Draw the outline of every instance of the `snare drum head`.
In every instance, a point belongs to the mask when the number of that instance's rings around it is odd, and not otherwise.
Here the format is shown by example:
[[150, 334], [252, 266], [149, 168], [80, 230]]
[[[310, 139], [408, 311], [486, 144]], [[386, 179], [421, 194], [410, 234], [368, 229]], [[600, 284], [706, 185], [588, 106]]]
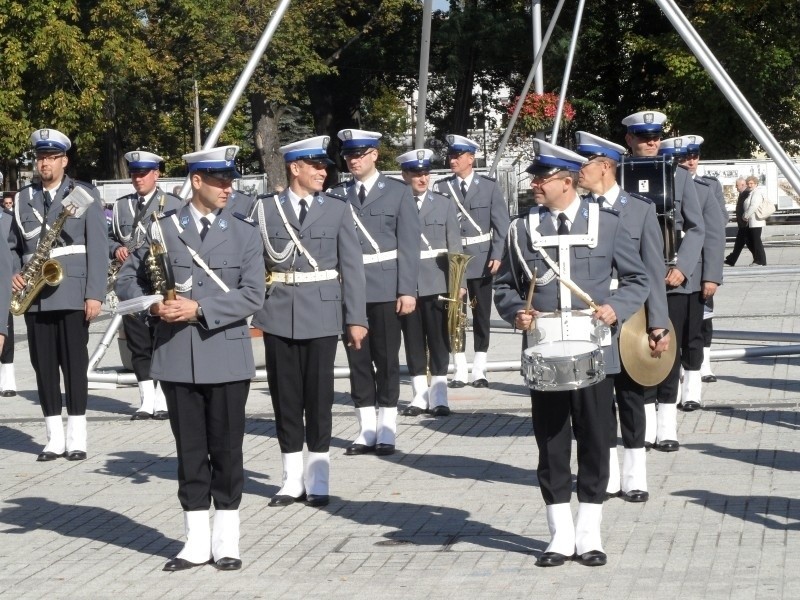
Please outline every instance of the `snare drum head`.
[[597, 344], [589, 341], [573, 340], [561, 340], [552, 342], [541, 344], [529, 349], [534, 353], [546, 358], [578, 356], [594, 352], [598, 348]]

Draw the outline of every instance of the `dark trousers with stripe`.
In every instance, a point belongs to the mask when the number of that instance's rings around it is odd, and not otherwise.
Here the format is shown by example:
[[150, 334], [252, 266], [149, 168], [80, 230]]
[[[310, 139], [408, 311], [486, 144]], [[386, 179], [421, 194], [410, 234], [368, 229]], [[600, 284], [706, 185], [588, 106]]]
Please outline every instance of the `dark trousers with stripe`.
[[616, 402], [612, 404], [612, 415], [613, 423], [610, 442], [610, 447], [614, 448], [617, 444], [617, 430], [616, 425], [618, 416], [621, 434], [624, 447], [630, 449], [644, 448], [646, 419], [644, 407], [645, 401], [645, 388], [631, 379], [623, 366], [621, 372], [609, 377], [613, 378]]
[[3, 345], [3, 349], [0, 353], [0, 364], [14, 364], [14, 325], [13, 316], [9, 311], [7, 328], [8, 332]]
[[[680, 368], [696, 371], [701, 367], [703, 355], [703, 348], [702, 327], [704, 304], [699, 292], [687, 294], [667, 294], [669, 315], [675, 329], [672, 333], [672, 343], [676, 344], [677, 351], [672, 368], [664, 381], [657, 388], [657, 402], [667, 404], [676, 404], [680, 382]], [[646, 396], [646, 402], [651, 404], [654, 399]]]
[[345, 339], [345, 346], [350, 369], [351, 396], [356, 408], [378, 407], [397, 407], [400, 389], [399, 380], [399, 352], [401, 341], [401, 332], [400, 319], [396, 312], [396, 303], [392, 301], [383, 303], [367, 303], [366, 308], [369, 332], [359, 351], [348, 346]]
[[539, 451], [539, 460], [537, 472], [542, 496], [546, 505], [568, 503], [572, 495], [571, 448], [573, 433], [577, 443], [577, 499], [584, 503], [601, 504], [604, 500], [609, 477], [609, 441], [612, 429], [613, 379], [607, 378], [600, 382], [580, 390], [551, 392], [531, 391], [533, 426], [535, 437]]
[[445, 307], [444, 302], [438, 299], [438, 295], [418, 297], [415, 311], [400, 318], [405, 348], [406, 359], [411, 376], [426, 375], [429, 362], [431, 375], [438, 376], [446, 376], [449, 364], [449, 347]]
[[215, 384], [205, 384], [161, 382], [167, 402], [170, 423], [176, 443], [178, 462], [178, 497], [184, 511], [208, 510], [213, 499], [214, 508], [221, 510], [238, 510], [241, 501], [244, 481], [243, 458], [243, 441], [245, 425], [245, 406], [250, 386], [249, 380]]
[[60, 373], [63, 374], [66, 393], [66, 402], [68, 415], [85, 415], [88, 398], [88, 379], [87, 374], [89, 359], [88, 353], [89, 325], [83, 310], [64, 310], [62, 311], [26, 312], [25, 317], [31, 363], [35, 372], [40, 403], [45, 417], [60, 415], [62, 410], [62, 398], [60, 388]]
[[151, 379], [150, 371], [152, 358], [153, 346], [153, 337], [152, 330], [144, 321], [132, 316], [125, 316], [122, 321], [123, 327], [125, 333], [127, 346], [131, 353], [131, 362], [137, 381], [145, 381]]
[[278, 441], [282, 453], [302, 452], [305, 441], [310, 452], [327, 452], [330, 447], [332, 427], [332, 407], [334, 399], [334, 364], [338, 340], [337, 336], [299, 340], [264, 334], [268, 383], [275, 415]]

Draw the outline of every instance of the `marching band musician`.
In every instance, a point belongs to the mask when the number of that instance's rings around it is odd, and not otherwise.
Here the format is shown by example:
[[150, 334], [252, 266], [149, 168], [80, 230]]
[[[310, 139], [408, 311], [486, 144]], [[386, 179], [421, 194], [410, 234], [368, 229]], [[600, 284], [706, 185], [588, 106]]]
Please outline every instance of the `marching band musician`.
[[[110, 258], [119, 261], [120, 265], [126, 260], [130, 253], [144, 243], [153, 212], [165, 212], [178, 209], [184, 204], [180, 198], [164, 192], [158, 186], [160, 165], [165, 159], [153, 153], [142, 151], [132, 151], [124, 155], [135, 192], [119, 198], [114, 204], [110, 237]], [[153, 345], [152, 328], [138, 315], [130, 315], [122, 320], [127, 345], [131, 353], [131, 361], [139, 389], [140, 405], [130, 420], [156, 419], [163, 420], [168, 418], [166, 400], [159, 384], [150, 378], [150, 371]]]
[[[447, 373], [449, 362], [448, 324], [445, 305], [439, 296], [448, 293], [449, 264], [447, 253], [462, 253], [461, 234], [454, 202], [446, 195], [428, 190], [433, 150], [420, 149], [407, 152], [397, 157], [404, 180], [412, 190], [414, 202], [418, 212], [421, 235], [420, 263], [417, 290], [417, 310], [401, 318], [406, 358], [412, 380], [413, 400], [403, 412], [404, 416], [417, 416], [428, 411], [435, 416], [448, 416], [450, 412], [447, 395]], [[459, 286], [465, 294], [465, 282], [461, 281]], [[428, 368], [431, 374], [430, 388], [427, 379]], [[460, 293], [454, 300], [461, 303]]]
[[[500, 187], [494, 179], [474, 172], [475, 154], [479, 147], [477, 143], [463, 136], [450, 134], [446, 136], [448, 147], [447, 157], [452, 175], [436, 182], [433, 187], [434, 191], [447, 194], [455, 201], [458, 209], [464, 252], [474, 257], [467, 266], [467, 288], [472, 307], [474, 354], [471, 378], [473, 387], [484, 388], [489, 386], [486, 376], [487, 354], [490, 341], [490, 323], [493, 279], [499, 268], [504, 249], [505, 235], [509, 225], [508, 207]], [[449, 387], [458, 388], [466, 386], [468, 366], [465, 352], [461, 351], [453, 356], [455, 371]]]
[[[73, 179], [65, 174], [71, 142], [67, 136], [54, 129], [39, 129], [30, 136], [40, 181], [21, 189], [15, 197], [15, 218], [9, 243], [17, 265], [23, 265], [34, 258], [40, 238], [46, 235], [62, 212], [62, 202], [74, 188], [80, 187], [94, 199], [80, 216], [68, 218], [49, 252], [49, 258], [58, 259], [64, 276], [57, 286], [45, 286], [25, 313], [31, 363], [36, 373], [38, 396], [44, 414], [48, 443], [38, 457], [37, 461], [51, 461], [63, 456], [70, 460], [84, 460], [87, 456], [88, 347], [90, 322], [98, 316], [106, 293], [108, 262], [107, 224], [99, 194], [92, 185]], [[68, 418], [65, 438], [61, 415], [62, 405], [59, 368], [64, 378]], [[13, 276], [12, 290], [17, 292], [27, 287], [24, 278], [18, 273]]]
[[[530, 335], [531, 342], [581, 339], [593, 342], [605, 363], [605, 375], [619, 373], [618, 326], [643, 305], [648, 293], [648, 278], [634, 243], [617, 213], [580, 198], [576, 189], [579, 170], [586, 159], [573, 152], [542, 141], [534, 141], [536, 157], [528, 169], [537, 206], [524, 218], [515, 219], [508, 232], [506, 256], [495, 285], [495, 303], [502, 318]], [[574, 556], [585, 566], [602, 566], [608, 561], [601, 542], [602, 507], [609, 475], [609, 441], [612, 429], [613, 380], [605, 376], [588, 386], [562, 391], [531, 390], [533, 426], [540, 457], [537, 470], [552, 540], [536, 564], [543, 567], [559, 566]], [[576, 524], [571, 513], [572, 476], [570, 466], [571, 430], [576, 436], [578, 469], [577, 490], [579, 504]], [[579, 313], [587, 304], [573, 296], [563, 280], [570, 279], [599, 304], [591, 315]], [[532, 277], [536, 277], [531, 309], [526, 309], [526, 298], [531, 299], [529, 288]], [[617, 290], [611, 290], [614, 272], [619, 280]]]
[[[684, 333], [688, 325], [687, 316], [689, 312], [693, 294], [699, 294], [699, 280], [692, 277], [699, 263], [705, 233], [702, 215], [695, 186], [685, 168], [678, 166], [674, 172], [674, 224], [678, 241], [677, 258], [674, 265], [668, 265], [665, 279], [669, 317], [675, 329], [673, 339], [677, 349], [681, 348]], [[660, 385], [645, 391], [645, 409], [646, 421], [645, 444], [664, 452], [671, 452], [679, 450], [677, 436], [677, 399], [680, 383], [680, 352], [676, 352], [675, 364], [667, 377]], [[634, 157], [657, 157], [666, 115], [657, 111], [644, 110], [630, 115], [621, 122], [627, 129], [625, 139]], [[655, 405], [657, 399], [658, 411]]]
[[[161, 382], [167, 401], [170, 424], [176, 441], [178, 461], [178, 495], [183, 511], [187, 541], [179, 554], [164, 565], [164, 571], [180, 571], [211, 562], [220, 570], [239, 570], [242, 564], [239, 553], [239, 511], [244, 481], [242, 448], [245, 423], [245, 405], [255, 368], [247, 318], [262, 307], [265, 289], [261, 239], [255, 226], [247, 216], [230, 212], [226, 206], [233, 179], [239, 176], [234, 161], [238, 146], [225, 146], [183, 155], [189, 169], [192, 194], [189, 204], [167, 213], [151, 225], [146, 242], [123, 264], [116, 289], [124, 301], [150, 293], [147, 257], [154, 239], [165, 247], [174, 276], [177, 299], [160, 301], [150, 307], [150, 315], [156, 319], [151, 377]], [[208, 523], [211, 500], [215, 508], [213, 531]]]
[[703, 333], [706, 303], [713, 300], [718, 287], [722, 282], [722, 270], [725, 253], [725, 226], [727, 219], [727, 212], [723, 221], [719, 202], [711, 181], [697, 176], [697, 167], [700, 154], [700, 144], [704, 141], [700, 136], [688, 135], [661, 141], [661, 153], [674, 155], [681, 166], [687, 170], [695, 184], [702, 214], [705, 233], [700, 261], [691, 278], [695, 281], [692, 287], [698, 289], [697, 294], [692, 296], [695, 301], [690, 304], [691, 310], [687, 316], [688, 323], [680, 350], [683, 379], [680, 390], [678, 406], [687, 413], [699, 409], [702, 402], [702, 384], [700, 371], [703, 361], [705, 339]]
[[[279, 149], [285, 161], [289, 187], [281, 193], [260, 198], [254, 208], [254, 216], [264, 244], [269, 283], [264, 304], [253, 320], [253, 326], [264, 331], [267, 373], [283, 467], [282, 486], [268, 506], [287, 506], [303, 500], [310, 506], [326, 506], [329, 502], [329, 452], [332, 430], [332, 407], [334, 399], [334, 363], [338, 339], [346, 326], [348, 345], [358, 351], [367, 332], [366, 297], [362, 254], [350, 208], [346, 199], [331, 193], [322, 193], [328, 166], [332, 164], [327, 155], [328, 136], [317, 136], [284, 146]], [[303, 441], [308, 445], [308, 459], [305, 469], [303, 463]]]
[[380, 133], [354, 129], [343, 129], [338, 134], [341, 144], [341, 152], [353, 177], [352, 181], [335, 186], [332, 191], [348, 198], [362, 251], [366, 284], [366, 307], [369, 336], [360, 349], [347, 345], [346, 349], [350, 368], [351, 395], [354, 401], [360, 428], [359, 437], [344, 451], [347, 456], [362, 455], [371, 452], [381, 456], [395, 453], [397, 410], [400, 389], [399, 376], [399, 352], [401, 341], [400, 318], [415, 310], [419, 261], [419, 222], [409, 188], [401, 182], [383, 175], [376, 169]]
[[[620, 188], [616, 180], [617, 165], [626, 151], [624, 147], [584, 131], [577, 131], [577, 153], [589, 159], [581, 166], [578, 185], [590, 191], [589, 199], [598, 203], [601, 207], [614, 209], [619, 213], [620, 219], [632, 238], [645, 267], [649, 281], [662, 282], [666, 273], [664, 261], [663, 238], [659, 227], [654, 204], [644, 197], [630, 195]], [[629, 502], [643, 502], [649, 499], [646, 472], [644, 387], [637, 383], [628, 375], [625, 365], [621, 365], [620, 373], [613, 377], [621, 433], [624, 447], [621, 477], [616, 450], [617, 440], [615, 425], [611, 442], [610, 474], [607, 492], [609, 496], [620, 496]], [[665, 287], [658, 285], [651, 285], [647, 299], [646, 306], [650, 350], [659, 354], [668, 348], [670, 340], [668, 328], [669, 320]]]

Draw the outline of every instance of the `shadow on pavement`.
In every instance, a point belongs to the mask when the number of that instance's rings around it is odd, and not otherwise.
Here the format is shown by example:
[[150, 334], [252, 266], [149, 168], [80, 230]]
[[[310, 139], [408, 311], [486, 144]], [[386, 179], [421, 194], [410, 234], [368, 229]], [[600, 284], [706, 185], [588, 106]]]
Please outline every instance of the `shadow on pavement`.
[[791, 451], [771, 449], [760, 450], [756, 449], [730, 448], [723, 447], [712, 444], [684, 444], [687, 449], [696, 450], [703, 454], [724, 459], [733, 460], [756, 466], [787, 471], [800, 471], [800, 453]]
[[[9, 451], [36, 454], [40, 453], [43, 446], [35, 442], [33, 436], [8, 426], [0, 425], [0, 449]], [[42, 437], [44, 440], [44, 427], [42, 424]]]
[[672, 495], [690, 498], [693, 503], [726, 515], [744, 520], [764, 527], [768, 529], [800, 531], [800, 507], [794, 498], [778, 496], [735, 496], [716, 493], [705, 490], [682, 490], [673, 492]]

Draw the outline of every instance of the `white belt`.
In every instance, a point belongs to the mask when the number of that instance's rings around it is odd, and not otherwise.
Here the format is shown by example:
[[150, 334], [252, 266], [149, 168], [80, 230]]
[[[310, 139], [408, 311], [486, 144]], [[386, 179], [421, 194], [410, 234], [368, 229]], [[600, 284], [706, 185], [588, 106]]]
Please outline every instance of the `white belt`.
[[[61, 256], [76, 254], [86, 254], [86, 245], [70, 245], [72, 246], [57, 247], [52, 249], [48, 258], [55, 258]], [[22, 257], [22, 262], [24, 263], [29, 261], [32, 257], [33, 253], [27, 254]]]
[[462, 245], [464, 246], [471, 245], [491, 240], [491, 233], [487, 233], [478, 236], [462, 238]]
[[397, 257], [397, 250], [390, 250], [392, 251], [381, 252], [374, 254], [363, 255], [363, 264], [370, 264], [398, 258]]
[[336, 279], [339, 275], [337, 270], [325, 270], [321, 271], [301, 272], [294, 271], [286, 272], [271, 272], [268, 277], [268, 283], [283, 283], [289, 285], [293, 285], [301, 283], [316, 282], [331, 280]]
[[429, 250], [424, 250], [420, 252], [420, 259], [428, 259], [437, 257], [448, 252], [448, 249], [433, 249]]

